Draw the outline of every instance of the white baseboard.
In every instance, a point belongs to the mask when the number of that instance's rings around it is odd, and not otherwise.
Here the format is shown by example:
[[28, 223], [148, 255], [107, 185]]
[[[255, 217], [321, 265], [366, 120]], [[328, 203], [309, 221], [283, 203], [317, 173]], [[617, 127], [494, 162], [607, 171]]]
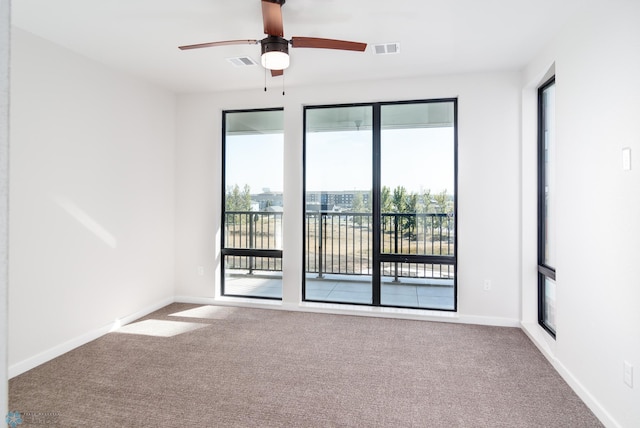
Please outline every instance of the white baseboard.
[[541, 335], [545, 334], [537, 323], [521, 323], [521, 327], [523, 331], [546, 358], [560, 375], [587, 406], [606, 427], [613, 428], [623, 428], [588, 390], [584, 386], [556, 357], [553, 351]]
[[289, 303], [278, 300], [272, 300], [251, 298], [225, 297], [206, 297], [176, 296], [175, 301], [181, 303], [215, 305], [275, 309], [304, 312], [308, 312], [345, 315], [418, 320], [440, 322], [446, 322], [507, 327], [520, 327], [520, 322], [516, 319], [467, 315], [461, 315], [455, 312], [428, 310], [365, 306], [342, 304], [309, 302]]
[[235, 307], [260, 308], [277, 309], [282, 309], [282, 302], [279, 300], [253, 298], [233, 297], [226, 297], [224, 296], [216, 298], [212, 297], [176, 296], [174, 301], [177, 303], [181, 303], [205, 305], [232, 306]]
[[467, 324], [481, 325], [503, 327], [511, 327], [520, 328], [520, 324], [519, 320], [510, 318], [496, 317], [481, 316], [473, 315], [461, 315], [459, 322]]
[[216, 304], [215, 298], [211, 297], [203, 297], [183, 296], [175, 296], [174, 302], [179, 303], [194, 304], [198, 304], [207, 305]]
[[8, 375], [10, 379], [36, 367], [78, 347], [88, 343], [112, 331], [119, 326], [127, 324], [174, 302], [174, 298], [167, 298], [132, 314], [126, 316], [114, 322], [94, 330], [88, 332], [70, 340], [10, 366], [8, 369]]

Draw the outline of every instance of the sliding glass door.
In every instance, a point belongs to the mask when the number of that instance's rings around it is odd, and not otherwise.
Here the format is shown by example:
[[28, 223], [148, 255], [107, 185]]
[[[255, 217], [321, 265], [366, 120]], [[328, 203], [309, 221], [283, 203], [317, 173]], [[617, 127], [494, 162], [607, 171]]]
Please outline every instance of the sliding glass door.
[[456, 310], [455, 274], [456, 270], [456, 99], [340, 106], [306, 107], [305, 112], [305, 268], [304, 299], [313, 301], [446, 310]]

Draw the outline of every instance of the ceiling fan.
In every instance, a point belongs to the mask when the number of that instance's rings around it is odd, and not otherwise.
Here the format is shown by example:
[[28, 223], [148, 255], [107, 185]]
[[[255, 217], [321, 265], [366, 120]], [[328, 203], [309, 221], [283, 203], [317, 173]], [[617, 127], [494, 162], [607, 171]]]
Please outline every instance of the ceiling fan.
[[288, 48], [290, 43], [293, 48], [314, 48], [344, 50], [364, 52], [368, 44], [358, 42], [310, 37], [293, 37], [289, 40], [284, 38], [283, 24], [281, 7], [285, 4], [286, 0], [261, 0], [262, 10], [265, 38], [261, 40], [231, 40], [179, 46], [179, 49], [184, 50], [230, 45], [261, 44], [261, 65], [271, 71], [272, 76], [278, 76], [283, 75], [283, 70], [289, 66], [289, 59]]

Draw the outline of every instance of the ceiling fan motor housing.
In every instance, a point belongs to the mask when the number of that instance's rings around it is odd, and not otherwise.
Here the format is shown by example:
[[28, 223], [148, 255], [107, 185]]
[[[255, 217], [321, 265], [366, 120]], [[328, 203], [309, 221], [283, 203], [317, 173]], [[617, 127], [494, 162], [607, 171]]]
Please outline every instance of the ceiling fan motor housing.
[[288, 54], [288, 46], [289, 42], [285, 39], [281, 37], [273, 36], [269, 36], [262, 40], [261, 39], [261, 44], [262, 50], [261, 54], [264, 54], [268, 52], [278, 51], [283, 53]]

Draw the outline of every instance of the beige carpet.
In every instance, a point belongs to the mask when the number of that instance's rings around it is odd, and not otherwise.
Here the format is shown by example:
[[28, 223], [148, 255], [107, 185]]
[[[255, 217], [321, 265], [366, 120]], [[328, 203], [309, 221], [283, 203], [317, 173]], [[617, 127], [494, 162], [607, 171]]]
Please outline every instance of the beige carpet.
[[519, 329], [253, 309], [173, 304], [118, 332], [111, 333], [9, 381], [10, 409], [21, 413], [24, 419], [19, 428], [34, 426], [85, 427], [307, 427], [598, 427], [602, 425]]

